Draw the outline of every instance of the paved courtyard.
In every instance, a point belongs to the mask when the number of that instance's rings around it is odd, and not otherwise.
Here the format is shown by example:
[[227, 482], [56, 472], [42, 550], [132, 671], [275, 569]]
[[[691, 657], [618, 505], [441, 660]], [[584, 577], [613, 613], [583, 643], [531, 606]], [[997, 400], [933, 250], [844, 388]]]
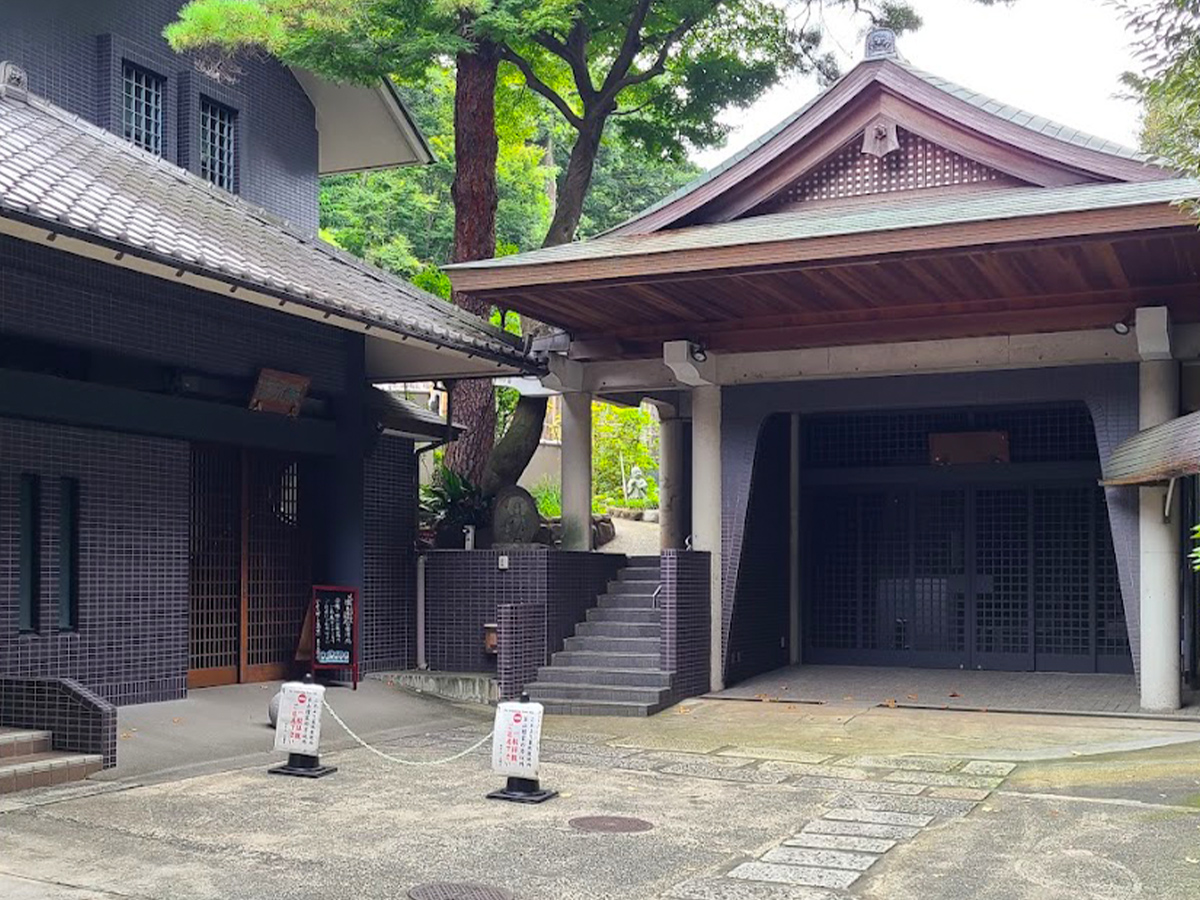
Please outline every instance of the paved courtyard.
[[[960, 900], [1193, 899], [1200, 895], [1200, 728], [1191, 723], [892, 709], [857, 703], [818, 706], [697, 700], [645, 721], [552, 717], [545, 728], [543, 782], [562, 796], [542, 806], [518, 806], [483, 799], [497, 785], [484, 747], [448, 765], [402, 767], [359, 748], [325, 753], [340, 772], [319, 782], [268, 776], [270, 731], [261, 730], [262, 751], [174, 774], [142, 759], [128, 773], [118, 769], [109, 780], [30, 791], [0, 805], [0, 895], [9, 900], [117, 900], [121, 898], [402, 898], [421, 883], [470, 881], [502, 887], [521, 900], [844, 900]], [[396, 693], [401, 729], [387, 729], [385, 693], [356, 708], [345, 691], [332, 696], [349, 723], [390, 754], [413, 761], [438, 759], [467, 748], [489, 730], [487, 711]], [[639, 833], [587, 833], [572, 820], [595, 815], [638, 818], [650, 827]]]
[[[787, 701], [805, 703], [863, 703], [913, 708], [1090, 714], [1141, 717], [1138, 687], [1134, 675], [1007, 672], [963, 670], [804, 665], [784, 668], [749, 679], [711, 696], [723, 699]], [[1165, 717], [1200, 721], [1200, 705], [1190, 693], [1185, 693], [1185, 708]]]

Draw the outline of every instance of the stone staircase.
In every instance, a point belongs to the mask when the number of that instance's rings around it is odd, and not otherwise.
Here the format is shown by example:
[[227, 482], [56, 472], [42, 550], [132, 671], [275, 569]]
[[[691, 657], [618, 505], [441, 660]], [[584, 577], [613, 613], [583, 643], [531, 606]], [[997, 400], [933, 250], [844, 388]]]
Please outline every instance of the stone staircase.
[[83, 780], [102, 769], [102, 755], [54, 751], [52, 745], [53, 737], [50, 731], [5, 728], [0, 728], [0, 796], [36, 787], [45, 787]]
[[547, 713], [607, 716], [648, 716], [670, 705], [671, 674], [660, 668], [660, 612], [655, 594], [660, 585], [659, 557], [631, 557], [628, 566], [620, 571], [616, 580], [609, 582], [606, 592], [598, 597], [598, 605], [587, 612], [587, 619], [576, 626], [575, 636], [566, 639], [564, 650], [553, 654], [551, 665], [539, 668], [537, 680], [526, 687], [531, 698], [543, 704]]

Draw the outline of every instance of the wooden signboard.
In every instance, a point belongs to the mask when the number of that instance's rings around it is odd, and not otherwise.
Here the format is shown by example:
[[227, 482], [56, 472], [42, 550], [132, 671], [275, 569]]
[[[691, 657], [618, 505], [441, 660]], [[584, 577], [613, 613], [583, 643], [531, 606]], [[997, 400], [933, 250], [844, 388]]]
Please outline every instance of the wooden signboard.
[[359, 679], [358, 632], [359, 593], [356, 588], [318, 585], [314, 586], [312, 603], [313, 625], [312, 669], [350, 669], [355, 690]]

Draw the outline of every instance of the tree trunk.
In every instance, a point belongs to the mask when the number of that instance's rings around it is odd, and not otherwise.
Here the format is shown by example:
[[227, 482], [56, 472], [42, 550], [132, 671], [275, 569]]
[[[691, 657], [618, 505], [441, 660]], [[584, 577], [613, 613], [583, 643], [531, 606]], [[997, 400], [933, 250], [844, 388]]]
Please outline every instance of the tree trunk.
[[[495, 93], [499, 60], [498, 49], [489, 41], [479, 41], [473, 51], [458, 53], [454, 113], [455, 147], [455, 176], [452, 187], [455, 216], [453, 262], [464, 262], [490, 258], [494, 255], [496, 242], [496, 212], [498, 204], [496, 172], [498, 144], [495, 122]], [[495, 441], [496, 414], [493, 388], [490, 380], [468, 380], [452, 385], [454, 418], [468, 430], [462, 437], [447, 448], [445, 462], [446, 466], [476, 485], [480, 484]], [[455, 291], [452, 299], [456, 305], [486, 320], [490, 315], [490, 305]]]
[[[530, 463], [539, 446], [547, 405], [546, 398], [522, 396], [518, 401], [508, 430], [489, 458], [483, 482], [485, 493], [490, 495], [509, 485], [515, 484]], [[542, 247], [572, 242], [582, 214], [582, 207], [589, 189], [604, 127], [604, 117], [587, 119], [571, 152], [563, 188], [557, 192], [554, 217]], [[533, 323], [523, 319], [527, 332]]]

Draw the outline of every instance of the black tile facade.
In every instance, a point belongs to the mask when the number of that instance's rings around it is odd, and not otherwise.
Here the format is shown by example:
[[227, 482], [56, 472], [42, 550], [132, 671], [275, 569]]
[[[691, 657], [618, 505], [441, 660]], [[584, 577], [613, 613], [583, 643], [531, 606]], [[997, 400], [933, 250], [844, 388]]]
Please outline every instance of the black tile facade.
[[[119, 133], [119, 97], [113, 77], [119, 77], [121, 54], [167, 78], [167, 143], [164, 155], [171, 161], [189, 162], [179, 156], [180, 137], [191, 147], [189, 133], [177, 133], [179, 124], [189, 122], [180, 104], [198, 102], [197, 84], [210, 84], [210, 93], [220, 93], [207, 77], [197, 72], [191, 60], [172, 52], [161, 32], [174, 19], [183, 0], [49, 0], [43, 3], [0, 3], [0, 60], [10, 60], [28, 71], [31, 90], [76, 115]], [[239, 61], [240, 74], [232, 90], [245, 97], [239, 128], [243, 143], [241, 196], [309, 231], [316, 231], [318, 219], [318, 136], [312, 103], [288, 69], [271, 59], [252, 57]], [[192, 85], [184, 85], [185, 76], [193, 76]]]
[[661, 577], [662, 591], [660, 595], [661, 621], [660, 655], [662, 669], [671, 673], [671, 703], [705, 693], [710, 689], [710, 622], [711, 608], [710, 553], [668, 550], [661, 554]]
[[361, 666], [364, 672], [415, 668], [416, 582], [414, 546], [417, 504], [417, 469], [412, 440], [391, 436], [382, 436], [366, 460], [364, 472], [364, 524], [365, 536], [361, 634], [362, 648]]
[[[546, 653], [558, 652], [608, 583], [625, 563], [623, 555], [533, 549], [525, 550], [434, 551], [428, 554], [426, 564], [426, 656], [430, 669], [445, 671], [486, 672], [496, 670], [497, 660], [483, 651], [483, 625], [497, 622], [498, 608], [501, 603], [533, 603], [546, 607], [544, 634]], [[500, 556], [508, 557], [508, 570], [499, 569]]]
[[[1100, 458], [1106, 458], [1118, 444], [1138, 431], [1138, 374], [1136, 364], [1059, 369], [1027, 370], [736, 386], [722, 390], [721, 448], [722, 462], [722, 638], [728, 664], [731, 621], [740, 597], [742, 568], [753, 563], [746, 557], [748, 513], [758, 437], [768, 416], [781, 412], [808, 414], [878, 410], [983, 407], [1027, 404], [1084, 402], [1092, 416]], [[1139, 566], [1138, 495], [1135, 488], [1109, 488], [1106, 492], [1134, 665], [1139, 665]], [[740, 640], [767, 640], [748, 636]]]
[[497, 677], [500, 699], [505, 701], [519, 698], [526, 685], [536, 680], [538, 667], [546, 664], [549, 655], [547, 649], [547, 605], [540, 603], [502, 602], [497, 605], [498, 644]]
[[55, 750], [103, 755], [103, 768], [116, 766], [117, 746], [117, 715], [115, 707], [73, 680], [64, 678], [26, 677], [0, 675], [0, 726], [51, 731], [53, 735], [53, 746]]

